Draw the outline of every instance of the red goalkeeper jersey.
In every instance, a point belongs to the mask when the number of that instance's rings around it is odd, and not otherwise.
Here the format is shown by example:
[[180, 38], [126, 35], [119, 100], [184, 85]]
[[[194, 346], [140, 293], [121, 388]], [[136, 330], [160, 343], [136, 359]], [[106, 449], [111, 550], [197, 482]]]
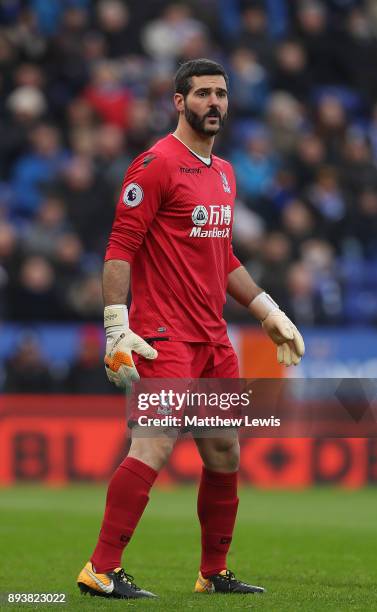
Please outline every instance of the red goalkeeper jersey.
[[228, 274], [241, 265], [232, 252], [231, 240], [234, 204], [236, 188], [233, 170], [229, 163], [212, 154], [210, 165], [206, 164], [171, 134], [159, 141], [149, 150], [138, 156], [129, 167], [125, 176], [108, 245], [105, 260], [120, 259], [131, 263], [131, 283], [132, 301], [130, 313], [130, 328], [142, 337], [166, 337], [172, 340], [229, 344], [223, 313]]

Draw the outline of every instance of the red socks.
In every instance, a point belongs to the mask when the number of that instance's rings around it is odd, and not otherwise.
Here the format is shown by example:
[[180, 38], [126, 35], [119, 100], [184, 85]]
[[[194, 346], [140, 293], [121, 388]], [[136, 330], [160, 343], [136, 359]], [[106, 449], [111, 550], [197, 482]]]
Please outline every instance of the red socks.
[[[135, 458], [127, 457], [115, 472], [110, 482], [107, 495], [105, 513], [97, 545], [91, 559], [97, 573], [105, 573], [121, 566], [121, 559], [124, 548], [128, 543], [141, 517], [149, 499], [148, 494], [158, 474], [155, 470]], [[214, 472], [203, 468], [198, 497], [198, 513], [202, 534], [202, 544], [201, 573], [205, 577], [218, 573], [227, 567], [226, 556], [230, 546], [238, 507], [237, 486], [237, 472], [231, 473]]]
[[198, 514], [201, 526], [202, 553], [200, 571], [205, 578], [218, 573], [227, 568], [226, 558], [231, 542], [238, 507], [237, 486], [237, 478], [238, 472], [230, 473], [213, 472], [203, 467], [198, 497]]
[[158, 474], [155, 470], [137, 459], [128, 456], [114, 473], [110, 482], [107, 494], [105, 513], [97, 545], [91, 559], [97, 573], [105, 573], [121, 566], [121, 559], [124, 548], [128, 543], [140, 519], [149, 500], [148, 494]]

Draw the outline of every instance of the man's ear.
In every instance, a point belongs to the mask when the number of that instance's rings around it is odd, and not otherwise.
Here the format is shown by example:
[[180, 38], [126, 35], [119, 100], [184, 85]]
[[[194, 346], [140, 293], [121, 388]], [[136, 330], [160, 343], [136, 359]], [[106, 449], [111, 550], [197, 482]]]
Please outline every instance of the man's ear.
[[175, 93], [174, 96], [174, 103], [175, 107], [178, 112], [183, 112], [184, 110], [184, 96], [180, 93]]

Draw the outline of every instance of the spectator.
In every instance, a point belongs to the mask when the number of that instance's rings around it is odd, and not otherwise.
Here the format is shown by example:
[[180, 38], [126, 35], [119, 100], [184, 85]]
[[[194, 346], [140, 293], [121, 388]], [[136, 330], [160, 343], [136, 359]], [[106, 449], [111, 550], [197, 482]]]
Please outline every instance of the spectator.
[[235, 215], [233, 227], [233, 241], [243, 261], [247, 261], [256, 256], [260, 249], [263, 241], [265, 226], [263, 220], [259, 215], [247, 208], [243, 202], [238, 200]]
[[95, 171], [98, 176], [100, 181], [104, 181], [111, 188], [111, 192], [118, 191], [127, 168], [131, 161], [131, 157], [126, 154], [126, 146], [124, 132], [118, 127], [110, 124], [99, 126], [95, 135], [95, 145], [92, 149], [96, 152], [95, 159]]
[[5, 362], [5, 371], [4, 392], [9, 393], [48, 393], [52, 391], [54, 386], [54, 380], [51, 374], [48, 362], [42, 354], [36, 337], [27, 332], [21, 339], [14, 354]]
[[127, 140], [131, 157], [147, 149], [153, 138], [158, 132], [159, 126], [154, 123], [152, 123], [154, 119], [151, 103], [146, 99], [141, 98], [133, 100], [130, 110], [130, 128], [127, 133]]
[[46, 197], [42, 203], [36, 215], [35, 219], [26, 230], [22, 242], [24, 252], [28, 254], [37, 254], [42, 255], [50, 259], [55, 251], [57, 239], [68, 231], [69, 227], [65, 205], [62, 199], [56, 196], [52, 195]]
[[246, 48], [238, 47], [233, 52], [230, 58], [231, 62], [230, 79], [231, 90], [233, 94], [234, 101], [233, 108], [238, 115], [246, 117], [261, 113], [266, 103], [269, 90], [266, 72], [264, 68], [259, 64], [255, 53]]
[[3, 88], [6, 93], [10, 87], [12, 80], [12, 74], [13, 74], [17, 64], [17, 59], [18, 51], [16, 45], [12, 44], [8, 35], [7, 37], [4, 31], [0, 31], [0, 72], [2, 79]]
[[304, 242], [301, 247], [302, 261], [312, 273], [317, 298], [320, 308], [315, 322], [321, 323], [340, 324], [343, 322], [342, 288], [338, 272], [336, 268], [335, 255], [334, 249], [328, 242], [317, 239], [312, 239]]
[[341, 51], [341, 56], [344, 66], [343, 71], [347, 76], [349, 82], [354, 89], [362, 93], [366, 98], [369, 103], [374, 102], [377, 91], [377, 81], [376, 72], [370, 59], [371, 57], [375, 57], [377, 53], [377, 40], [371, 23], [368, 19], [367, 14], [360, 8], [355, 7], [348, 15], [346, 21], [346, 30]]
[[320, 98], [317, 108], [317, 120], [316, 129], [318, 134], [324, 142], [330, 160], [334, 162], [340, 158], [347, 126], [347, 119], [345, 107], [338, 96], [328, 93]]
[[327, 166], [320, 169], [314, 183], [308, 188], [308, 198], [310, 202], [324, 220], [332, 223], [344, 219], [346, 212], [346, 204], [345, 199], [340, 187], [336, 171], [334, 168]]
[[256, 124], [250, 129], [246, 138], [244, 147], [234, 150], [232, 157], [232, 161], [237, 175], [239, 193], [245, 198], [249, 200], [263, 196], [271, 188], [278, 165], [276, 157], [272, 152], [270, 135], [264, 126]]
[[364, 189], [368, 188], [373, 189], [377, 189], [377, 169], [371, 158], [371, 153], [369, 145], [363, 133], [359, 130], [348, 129], [345, 141], [342, 158], [340, 162], [340, 170], [343, 188], [352, 196], [356, 196]]
[[57, 114], [63, 114], [66, 104], [81, 91], [88, 78], [88, 68], [86, 59], [82, 52], [82, 44], [89, 27], [89, 8], [78, 4], [66, 3], [63, 10], [60, 25], [50, 44], [49, 55], [52, 61], [53, 69], [51, 73], [50, 93], [52, 103]]
[[42, 200], [43, 193], [42, 188], [52, 182], [59, 174], [62, 170], [68, 158], [68, 154], [62, 149], [60, 142], [60, 135], [58, 130], [50, 125], [45, 124], [41, 124], [34, 128], [30, 135], [31, 151], [20, 158], [14, 169], [12, 182], [16, 200], [13, 212], [17, 215], [22, 217], [29, 218], [36, 212]]
[[298, 2], [297, 17], [297, 32], [300, 41], [305, 49], [307, 56], [307, 62], [310, 67], [311, 76], [316, 85], [324, 85], [342, 82], [339, 78], [339, 73], [337, 61], [337, 54], [336, 37], [335, 40], [333, 34], [329, 29], [325, 5], [317, 0], [305, 0]]
[[102, 32], [94, 31], [90, 30], [84, 34], [82, 42], [82, 54], [85, 60], [87, 66], [89, 70], [98, 62], [105, 61], [108, 56], [108, 51], [105, 37]]
[[74, 98], [69, 104], [66, 110], [66, 120], [68, 129], [92, 129], [96, 123], [95, 114], [93, 109], [89, 102], [82, 98]]
[[203, 31], [193, 32], [185, 41], [182, 45], [180, 54], [178, 58], [178, 64], [198, 58], [211, 56], [216, 58], [216, 53], [212, 45], [207, 33], [204, 29]]
[[175, 114], [171, 104], [172, 92], [172, 87], [171, 78], [169, 74], [165, 69], [151, 75], [149, 93], [149, 99], [151, 106], [151, 114], [152, 116], [151, 123], [154, 133], [162, 134], [169, 130], [169, 126], [173, 129]]
[[306, 52], [302, 44], [297, 41], [288, 39], [279, 45], [276, 52], [276, 66], [273, 77], [272, 84], [273, 89], [284, 91], [289, 93], [301, 102], [308, 102], [311, 91], [313, 87], [313, 82], [311, 76], [311, 72], [308, 68]]
[[145, 50], [155, 61], [162, 62], [170, 61], [173, 66], [174, 59], [182, 55], [184, 45], [194, 36], [204, 31], [204, 27], [202, 23], [193, 18], [190, 8], [187, 4], [172, 3], [167, 6], [158, 20], [152, 21], [144, 27], [141, 33], [141, 39]]
[[281, 308], [285, 310], [288, 304], [287, 279], [287, 273], [292, 257], [292, 247], [287, 237], [282, 232], [272, 232], [266, 236], [261, 246], [261, 258], [262, 268], [260, 278], [260, 283], [265, 289], [281, 306]]
[[106, 376], [103, 376], [104, 370], [103, 357], [104, 343], [103, 334], [98, 327], [87, 325], [81, 328], [79, 342], [78, 353], [70, 368], [64, 383], [64, 389], [66, 393], [83, 394], [87, 393], [92, 394], [113, 394], [119, 392], [114, 386], [109, 384]]
[[307, 205], [305, 205], [303, 201], [296, 199], [288, 203], [284, 208], [282, 212], [282, 229], [291, 242], [291, 246], [295, 257], [297, 257], [299, 253], [299, 247], [301, 243], [307, 239], [315, 236], [317, 232], [317, 223], [314, 214]]
[[76, 318], [84, 320], [93, 320], [100, 321], [103, 316], [102, 280], [99, 270], [98, 273], [85, 276], [81, 278], [71, 286], [68, 298], [70, 306], [75, 314]]
[[84, 98], [101, 119], [107, 123], [113, 124], [123, 128], [127, 128], [129, 124], [129, 118], [128, 116], [132, 98], [131, 94], [122, 84], [120, 78], [120, 71], [118, 65], [113, 62], [105, 61], [95, 65], [92, 69], [91, 79], [84, 93]]
[[306, 265], [302, 262], [295, 262], [289, 269], [287, 279], [287, 290], [288, 302], [286, 308], [287, 314], [295, 321], [296, 325], [313, 325], [322, 319], [321, 307], [317, 296], [315, 292], [314, 280], [313, 275]]
[[109, 202], [108, 186], [95, 175], [93, 161], [83, 157], [77, 157], [72, 159], [66, 167], [60, 182], [56, 186], [58, 192], [67, 204], [67, 217], [73, 228], [78, 233], [87, 249], [96, 251], [104, 248], [113, 217], [113, 209], [111, 199]]
[[23, 86], [15, 90], [8, 96], [4, 113], [4, 121], [0, 123], [0, 176], [2, 179], [9, 180], [14, 166], [17, 160], [24, 152], [28, 145], [30, 133], [47, 109], [46, 101], [42, 93], [34, 87], [28, 86]]
[[348, 234], [353, 236], [358, 240], [361, 250], [367, 259], [377, 260], [377, 192], [374, 190], [366, 189], [357, 197], [356, 204], [356, 208], [353, 212], [351, 219], [351, 224], [348, 229]]
[[306, 189], [309, 184], [313, 183], [321, 167], [326, 164], [327, 160], [326, 150], [323, 142], [320, 137], [310, 130], [302, 134], [299, 140], [297, 141], [295, 150], [292, 155], [291, 162], [295, 172], [299, 189], [302, 190]]
[[[20, 10], [17, 21], [9, 28], [7, 33], [13, 45], [17, 48], [19, 55], [27, 61], [36, 62], [43, 62], [46, 58], [48, 47], [47, 40], [38, 28], [38, 20], [34, 11], [24, 7]], [[33, 2], [38, 2], [38, 0], [30, 0]]]
[[95, 134], [94, 130], [87, 127], [78, 127], [70, 130], [68, 136], [69, 140], [69, 144], [73, 155], [77, 157], [92, 158], [95, 152]]
[[298, 142], [301, 137], [301, 130], [303, 126], [304, 119], [301, 106], [290, 94], [283, 92], [275, 92], [270, 97], [267, 106], [266, 118], [271, 136], [273, 147], [279, 153], [287, 156], [292, 153]]
[[[264, 206], [270, 210], [266, 210], [266, 215], [262, 215], [266, 218], [270, 217], [268, 223], [269, 227], [278, 227], [280, 220], [276, 213], [281, 211], [289, 202], [297, 196], [297, 181], [296, 176], [292, 169], [288, 166], [286, 167], [281, 167], [277, 172], [272, 187], [268, 193], [268, 198]], [[269, 202], [273, 205], [268, 207]]]
[[61, 17], [63, 5], [59, 0], [52, 0], [48, 3], [38, 0], [31, 0], [30, 4], [33, 11], [33, 15], [35, 16], [35, 20], [39, 30], [42, 34], [49, 36], [55, 33], [59, 25]]
[[30, 85], [25, 85], [17, 88], [11, 93], [7, 100], [7, 106], [11, 112], [27, 119], [31, 117], [34, 119], [40, 118], [44, 114], [47, 109], [47, 106], [45, 98], [40, 90], [34, 86]]
[[107, 51], [108, 57], [115, 58], [126, 56], [128, 54], [138, 53], [142, 50], [138, 34], [138, 30], [132, 22], [130, 12], [126, 4], [118, 0], [100, 0], [97, 6], [97, 11], [98, 27], [103, 33]]
[[75, 320], [75, 314], [70, 305], [69, 296], [71, 288], [77, 281], [81, 275], [84, 263], [84, 248], [77, 234], [72, 233], [65, 233], [56, 240], [52, 261], [54, 266], [57, 281], [56, 285], [58, 298], [63, 312], [62, 317], [71, 320]]
[[13, 85], [17, 87], [28, 87], [35, 88], [43, 91], [46, 85], [45, 80], [45, 75], [42, 70], [38, 65], [31, 63], [26, 63], [26, 62], [19, 65], [13, 76]]
[[20, 267], [20, 270], [16, 282], [10, 291], [10, 309], [12, 313], [12, 318], [19, 321], [26, 321], [30, 320], [43, 321], [57, 321], [62, 317], [63, 313], [57, 296], [56, 279], [53, 268], [47, 260], [38, 255], [34, 255], [25, 258]]
[[273, 62], [273, 54], [274, 50], [273, 43], [269, 34], [268, 29], [267, 15], [262, 3], [255, 3], [248, 6], [242, 11], [241, 18], [241, 30], [237, 37], [237, 45], [252, 50], [262, 65], [267, 69], [271, 69]]
[[19, 255], [16, 232], [13, 226], [9, 223], [0, 220], [0, 318], [11, 318], [12, 314], [9, 302], [9, 292], [11, 280], [15, 277], [19, 258]]

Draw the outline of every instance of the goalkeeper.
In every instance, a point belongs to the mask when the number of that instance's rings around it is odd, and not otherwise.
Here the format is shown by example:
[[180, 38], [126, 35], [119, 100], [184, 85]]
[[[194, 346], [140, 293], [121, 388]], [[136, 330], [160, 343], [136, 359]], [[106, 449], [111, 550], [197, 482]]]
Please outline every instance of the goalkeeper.
[[[132, 162], [125, 176], [106, 255], [103, 278], [105, 308], [104, 321], [107, 340], [105, 362], [107, 376], [112, 383], [128, 392], [139, 376], [147, 378], [239, 378], [237, 358], [229, 340], [222, 313], [227, 293], [248, 309], [277, 346], [277, 360], [287, 366], [297, 365], [304, 353], [304, 342], [298, 330], [272, 299], [258, 287], [232, 251], [231, 238], [236, 188], [234, 173], [230, 163], [212, 154], [214, 139], [226, 120], [228, 105], [228, 78], [222, 66], [207, 59], [185, 62], [176, 73], [174, 102], [178, 115], [178, 128]], [[148, 502], [150, 489], [174, 447], [175, 436], [161, 434], [148, 438], [138, 435], [137, 415], [131, 415], [132, 439], [129, 453], [114, 474], [109, 485], [104, 516], [97, 544], [90, 559], [79, 574], [78, 584], [82, 592], [103, 597], [132, 599], [156, 595], [137, 586], [132, 577], [122, 569], [122, 552], [129, 542]], [[217, 437], [194, 439], [203, 462], [197, 505], [201, 531], [201, 557], [199, 574], [194, 589], [197, 593], [262, 593], [265, 589], [238, 580], [227, 564], [227, 554], [231, 543], [238, 505], [237, 478], [240, 451], [237, 435], [224, 436], [219, 429]], [[126, 304], [131, 282], [132, 305], [129, 315]], [[149, 414], [158, 418], [158, 407], [151, 407]]]

